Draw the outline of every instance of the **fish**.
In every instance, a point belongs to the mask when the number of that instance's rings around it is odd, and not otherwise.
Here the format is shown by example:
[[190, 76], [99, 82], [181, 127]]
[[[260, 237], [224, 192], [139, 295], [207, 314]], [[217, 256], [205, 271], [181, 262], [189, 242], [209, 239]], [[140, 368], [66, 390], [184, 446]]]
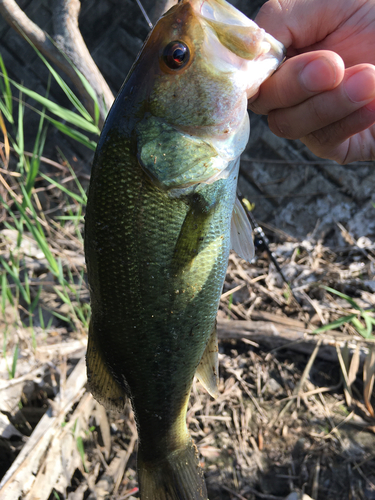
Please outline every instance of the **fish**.
[[85, 219], [85, 251], [92, 310], [86, 358], [89, 388], [96, 399], [108, 408], [122, 410], [127, 397], [131, 401], [138, 432], [137, 471], [141, 500], [207, 500], [207, 492], [197, 450], [187, 430], [186, 415], [192, 383], [195, 375], [214, 398], [218, 395], [218, 344], [216, 328], [216, 316], [231, 248], [248, 261], [254, 256], [250, 224], [236, 194], [240, 156], [248, 141], [249, 131], [247, 100], [257, 92], [262, 82], [274, 72], [284, 58], [284, 46], [225, 0], [181, 0], [160, 18], [148, 36], [106, 119], [94, 158]]

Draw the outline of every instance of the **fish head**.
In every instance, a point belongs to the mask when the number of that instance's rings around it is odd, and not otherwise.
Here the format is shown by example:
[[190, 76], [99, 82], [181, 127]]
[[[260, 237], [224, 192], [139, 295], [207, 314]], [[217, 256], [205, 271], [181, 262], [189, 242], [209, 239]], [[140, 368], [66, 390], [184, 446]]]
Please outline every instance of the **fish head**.
[[136, 70], [144, 86], [142, 92], [146, 93], [147, 109], [152, 115], [161, 118], [184, 133], [207, 139], [212, 138], [223, 140], [241, 130], [247, 129], [242, 135], [248, 135], [249, 128], [243, 125], [247, 118], [247, 99], [256, 93], [261, 84], [278, 66], [284, 57], [284, 46], [234, 7], [224, 0], [182, 0], [162, 16], [153, 29], [140, 56]]

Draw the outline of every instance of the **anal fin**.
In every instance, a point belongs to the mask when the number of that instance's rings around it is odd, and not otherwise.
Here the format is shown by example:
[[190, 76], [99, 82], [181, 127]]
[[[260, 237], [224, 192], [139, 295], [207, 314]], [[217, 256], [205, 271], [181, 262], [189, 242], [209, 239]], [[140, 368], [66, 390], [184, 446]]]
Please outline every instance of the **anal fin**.
[[199, 381], [213, 398], [215, 398], [219, 395], [218, 386], [218, 343], [216, 325], [216, 321], [207, 345], [195, 374]]
[[126, 397], [125, 396], [124, 391], [115, 380], [109, 370], [104, 360], [94, 332], [92, 322], [90, 322], [86, 359], [88, 382], [88, 387], [95, 399], [107, 409], [110, 410], [122, 411], [124, 409]]
[[242, 205], [238, 197], [237, 196], [233, 210], [231, 224], [231, 248], [242, 258], [250, 262], [254, 256], [254, 247], [252, 235], [252, 230], [250, 222]]

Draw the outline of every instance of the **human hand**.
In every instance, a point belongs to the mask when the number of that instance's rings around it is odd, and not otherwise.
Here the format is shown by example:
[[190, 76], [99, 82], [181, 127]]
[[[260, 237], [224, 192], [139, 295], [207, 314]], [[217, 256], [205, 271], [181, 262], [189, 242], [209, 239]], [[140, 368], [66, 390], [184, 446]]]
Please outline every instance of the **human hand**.
[[249, 108], [256, 113], [268, 115], [270, 129], [277, 135], [291, 139], [301, 139], [313, 153], [321, 157], [331, 159], [343, 164], [358, 160], [375, 160], [375, 0], [269, 0], [261, 9], [256, 19], [257, 24], [283, 43], [287, 49], [287, 61], [261, 87], [259, 93], [250, 100]]

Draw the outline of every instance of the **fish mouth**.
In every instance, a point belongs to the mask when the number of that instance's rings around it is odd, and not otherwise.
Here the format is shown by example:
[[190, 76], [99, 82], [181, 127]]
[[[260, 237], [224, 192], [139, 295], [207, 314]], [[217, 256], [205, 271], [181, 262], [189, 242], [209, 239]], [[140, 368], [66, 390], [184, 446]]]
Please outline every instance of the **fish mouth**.
[[201, 16], [221, 23], [242, 26], [251, 26], [252, 22], [250, 19], [232, 5], [225, 1], [221, 0], [193, 0], [192, 4], [194, 8], [198, 7]]
[[285, 57], [286, 51], [285, 47], [273, 37], [267, 33], [253, 21], [225, 0], [188, 0], [196, 14], [203, 21], [214, 31], [221, 43], [225, 47], [241, 58], [248, 60], [254, 60], [264, 55], [275, 58], [280, 64]]

